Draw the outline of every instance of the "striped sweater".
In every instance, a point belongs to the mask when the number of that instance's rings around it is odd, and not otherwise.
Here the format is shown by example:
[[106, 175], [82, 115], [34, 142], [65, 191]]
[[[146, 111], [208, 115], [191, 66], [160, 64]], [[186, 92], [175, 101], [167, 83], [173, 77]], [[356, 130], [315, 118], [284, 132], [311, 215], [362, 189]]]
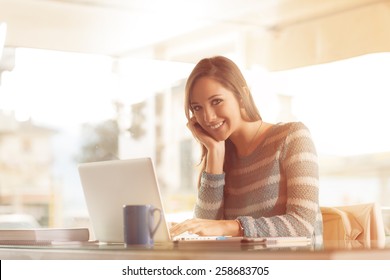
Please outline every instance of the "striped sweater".
[[226, 153], [224, 174], [211, 174], [203, 172], [201, 176], [197, 202], [195, 208], [195, 216], [199, 218], [214, 219], [239, 220], [244, 228], [244, 236], [249, 237], [284, 236], [305, 236], [312, 237], [315, 244], [320, 245], [322, 241], [322, 218], [318, 202], [319, 192], [318, 163], [316, 151], [309, 131], [305, 125], [299, 122], [279, 123], [267, 130], [264, 139], [256, 148], [253, 153], [245, 157], [239, 158], [232, 143], [227, 142], [226, 151], [233, 151]]

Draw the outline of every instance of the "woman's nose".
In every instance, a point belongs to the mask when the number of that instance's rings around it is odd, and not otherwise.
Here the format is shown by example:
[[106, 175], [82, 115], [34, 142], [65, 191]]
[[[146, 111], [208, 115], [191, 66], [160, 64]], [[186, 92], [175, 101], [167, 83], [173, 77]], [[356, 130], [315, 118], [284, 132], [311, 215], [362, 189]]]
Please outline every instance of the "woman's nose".
[[214, 110], [209, 108], [210, 109], [205, 109], [204, 112], [204, 118], [205, 122], [210, 123], [216, 118], [216, 115]]

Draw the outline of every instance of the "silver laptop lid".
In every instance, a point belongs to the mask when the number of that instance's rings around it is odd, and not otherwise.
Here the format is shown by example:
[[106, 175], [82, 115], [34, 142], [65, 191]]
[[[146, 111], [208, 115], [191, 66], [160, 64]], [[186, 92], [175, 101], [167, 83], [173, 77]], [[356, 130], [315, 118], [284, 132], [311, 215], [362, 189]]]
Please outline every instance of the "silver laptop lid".
[[[98, 241], [107, 243], [116, 242], [123, 243], [123, 205], [150, 204], [157, 208], [159, 208], [165, 213], [153, 163], [150, 158], [137, 158], [139, 159], [118, 160], [106, 161], [80, 164], [78, 169], [93, 230], [94, 235]], [[166, 219], [163, 214], [162, 221], [154, 237], [155, 242], [166, 242], [170, 240]]]

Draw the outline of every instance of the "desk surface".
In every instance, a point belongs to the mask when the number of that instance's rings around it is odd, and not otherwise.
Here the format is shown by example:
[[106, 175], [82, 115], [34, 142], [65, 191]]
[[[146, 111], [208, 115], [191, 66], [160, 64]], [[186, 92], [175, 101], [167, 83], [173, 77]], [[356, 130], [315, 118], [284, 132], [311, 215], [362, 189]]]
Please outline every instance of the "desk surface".
[[310, 246], [270, 247], [254, 245], [252, 246], [243, 246], [235, 244], [226, 245], [190, 246], [176, 246], [173, 244], [156, 244], [151, 248], [147, 248], [134, 246], [126, 247], [121, 244], [111, 245], [103, 244], [75, 245], [31, 246], [0, 246], [0, 259], [4, 260], [9, 259], [31, 259], [46, 260], [53, 259], [58, 260], [75, 259], [80, 260], [84, 259], [91, 260], [107, 259], [118, 260], [206, 260], [232, 260], [230, 259], [249, 260], [263, 259], [272, 260], [304, 260], [345, 259], [352, 260], [359, 259], [390, 260], [390, 238], [379, 248], [375, 245], [365, 246], [359, 243], [355, 243], [335, 242], [336, 245], [332, 248], [329, 244], [323, 248], [316, 249]]

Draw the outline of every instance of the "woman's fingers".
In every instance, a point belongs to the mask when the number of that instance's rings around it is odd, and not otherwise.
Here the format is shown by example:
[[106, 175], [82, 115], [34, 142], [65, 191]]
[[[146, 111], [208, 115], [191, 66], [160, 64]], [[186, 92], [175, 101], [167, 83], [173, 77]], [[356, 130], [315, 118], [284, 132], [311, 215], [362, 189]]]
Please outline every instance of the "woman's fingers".
[[171, 228], [170, 232], [173, 237], [186, 232], [201, 235], [223, 235], [223, 223], [222, 221], [214, 220], [200, 219], [196, 218], [194, 219], [190, 219], [176, 225]]
[[174, 225], [170, 230], [171, 235], [174, 236], [187, 232], [196, 233], [198, 226], [198, 220], [200, 219], [190, 219], [178, 224]]
[[180, 234], [186, 231], [187, 225], [186, 226], [187, 222], [188, 221], [184, 221], [184, 222], [176, 224], [170, 228], [170, 234], [173, 236], [175, 236]]

